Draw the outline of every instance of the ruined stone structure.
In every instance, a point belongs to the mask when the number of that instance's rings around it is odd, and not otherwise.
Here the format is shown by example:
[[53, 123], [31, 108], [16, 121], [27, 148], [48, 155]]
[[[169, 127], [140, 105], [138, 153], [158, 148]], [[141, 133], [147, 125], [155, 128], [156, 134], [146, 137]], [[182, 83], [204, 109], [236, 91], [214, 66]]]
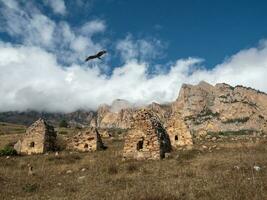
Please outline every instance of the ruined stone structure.
[[24, 154], [28, 155], [35, 154], [40, 154], [49, 151], [51, 151], [55, 150], [56, 146], [56, 133], [54, 130], [53, 126], [48, 125], [46, 121], [43, 119], [39, 119], [34, 123], [26, 130], [26, 134], [16, 143], [14, 147], [19, 154]]
[[175, 115], [172, 115], [167, 123], [167, 127], [166, 129], [171, 141], [172, 148], [178, 148], [182, 146], [189, 146], [193, 145], [193, 143], [192, 136], [188, 127], [181, 117], [177, 114], [173, 114]]
[[105, 147], [102, 141], [100, 134], [99, 134], [97, 129], [93, 127], [90, 127], [85, 130], [80, 132], [68, 141], [68, 149], [75, 150], [83, 152], [91, 151], [95, 151], [103, 149], [105, 149]]
[[131, 129], [126, 136], [125, 141], [123, 152], [123, 159], [135, 159], [139, 160], [148, 159], [157, 159], [164, 158], [166, 153], [171, 151], [171, 147], [170, 142], [168, 135], [156, 116], [152, 112], [148, 110], [143, 109], [136, 111], [133, 117], [132, 125]]

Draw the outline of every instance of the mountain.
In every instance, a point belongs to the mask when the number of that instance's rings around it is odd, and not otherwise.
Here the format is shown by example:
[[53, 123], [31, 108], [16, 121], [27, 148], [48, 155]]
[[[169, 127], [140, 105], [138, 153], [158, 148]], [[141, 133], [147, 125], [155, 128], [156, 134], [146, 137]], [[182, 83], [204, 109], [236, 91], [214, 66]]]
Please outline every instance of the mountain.
[[[234, 87], [224, 83], [219, 83], [214, 86], [206, 82], [202, 81], [197, 85], [183, 84], [176, 100], [169, 104], [163, 104], [153, 103], [144, 107], [153, 111], [166, 128], [171, 121], [173, 125], [179, 121], [178, 127], [188, 128], [191, 134], [197, 137], [202, 135], [211, 134], [258, 134], [267, 133], [267, 94], [254, 89], [238, 85]], [[24, 124], [28, 125], [42, 116], [54, 124], [58, 124], [60, 120], [65, 119], [72, 125], [85, 125], [96, 126], [102, 128], [115, 128], [126, 129], [130, 128], [134, 112], [139, 108], [127, 101], [122, 99], [117, 99], [110, 105], [102, 105], [95, 111], [84, 111], [80, 110], [75, 112], [65, 114], [61, 113], [39, 113], [34, 111], [22, 112], [10, 112], [0, 113], [0, 121]]]
[[100, 105], [96, 113], [96, 118], [91, 125], [92, 126], [97, 126], [103, 128], [117, 128], [126, 129], [130, 127], [130, 124], [133, 112], [135, 110], [134, 106], [127, 101], [121, 99], [117, 99], [110, 105], [112, 106], [106, 105]]
[[256, 134], [267, 133], [267, 96], [265, 93], [249, 88], [241, 86], [233, 87], [227, 84], [220, 83], [213, 86], [205, 82], [201, 82], [197, 85], [184, 84], [181, 89], [178, 98], [172, 105], [172, 112], [179, 112], [182, 117], [191, 130], [191, 133], [198, 135], [210, 133], [231, 134], [229, 133], [240, 134], [248, 134], [246, 133]]
[[73, 125], [84, 124], [89, 124], [95, 117], [96, 112], [90, 111], [85, 111], [80, 110], [70, 113], [51, 113], [41, 112], [31, 111], [19, 112], [15, 111], [9, 112], [4, 112], [0, 113], [0, 121], [3, 122], [15, 123], [18, 124], [29, 125], [31, 124], [40, 118], [44, 118], [54, 125], [58, 125], [62, 119], [63, 119], [67, 120], [69, 124]]

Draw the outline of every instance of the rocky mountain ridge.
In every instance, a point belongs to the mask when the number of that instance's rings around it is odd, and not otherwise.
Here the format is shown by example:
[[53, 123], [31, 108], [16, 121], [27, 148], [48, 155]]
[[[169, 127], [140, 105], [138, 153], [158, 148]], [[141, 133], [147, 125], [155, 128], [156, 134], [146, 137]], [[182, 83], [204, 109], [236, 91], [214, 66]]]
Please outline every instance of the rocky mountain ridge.
[[242, 134], [250, 133], [259, 134], [267, 132], [267, 94], [248, 88], [241, 86], [233, 87], [227, 84], [221, 83], [213, 86], [205, 82], [201, 82], [196, 86], [184, 84], [181, 89], [178, 98], [173, 104], [172, 110], [179, 112], [184, 120], [187, 124], [192, 132], [198, 135], [210, 133], [230, 134], [231, 133]]
[[[181, 88], [177, 99], [173, 103], [162, 105], [155, 102], [145, 107], [154, 112], [164, 126], [167, 127], [169, 121], [179, 121], [187, 125], [192, 135], [197, 137], [209, 134], [220, 134], [224, 135], [231, 134], [262, 134], [267, 132], [267, 94], [254, 89], [238, 85], [234, 87], [224, 83], [219, 83], [214, 86], [206, 82], [202, 81], [197, 85], [183, 84]], [[115, 128], [126, 129], [130, 128], [134, 111], [140, 109], [127, 101], [121, 99], [117, 99], [110, 105], [101, 105], [97, 111], [77, 111], [72, 113], [64, 114], [54, 113], [54, 114], [31, 112], [16, 113], [16, 112], [0, 113], [0, 121], [13, 122], [17, 123], [20, 122], [28, 124], [40, 117], [44, 117], [56, 124], [63, 118], [67, 120], [70, 124], [75, 125], [80, 124], [103, 128]]]

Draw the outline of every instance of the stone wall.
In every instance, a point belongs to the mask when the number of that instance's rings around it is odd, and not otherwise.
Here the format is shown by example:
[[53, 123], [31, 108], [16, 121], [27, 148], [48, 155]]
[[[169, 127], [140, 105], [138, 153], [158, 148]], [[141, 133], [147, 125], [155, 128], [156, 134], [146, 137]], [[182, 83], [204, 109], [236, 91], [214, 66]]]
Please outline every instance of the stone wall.
[[43, 152], [51, 151], [55, 150], [56, 146], [56, 133], [54, 130], [53, 126], [48, 125], [46, 121], [43, 119], [39, 119], [34, 123], [26, 130], [26, 134], [16, 143], [14, 147], [19, 154], [25, 154], [27, 155], [45, 153]]
[[189, 146], [193, 145], [193, 143], [192, 136], [188, 127], [181, 117], [177, 114], [172, 115], [167, 123], [167, 129], [166, 127], [167, 132], [169, 135], [172, 147], [173, 149], [178, 148], [182, 146]]
[[100, 150], [105, 148], [100, 135], [97, 129], [93, 127], [89, 127], [91, 128], [86, 128], [86, 130], [80, 132], [68, 141], [68, 149], [73, 150], [82, 151], [80, 152], [95, 151]]
[[165, 153], [170, 152], [171, 148], [170, 141], [168, 135], [157, 118], [152, 112], [144, 109], [136, 111], [133, 117], [131, 128], [125, 138], [125, 142], [123, 152], [123, 159], [135, 159], [139, 160], [150, 159], [160, 159], [165, 157]]

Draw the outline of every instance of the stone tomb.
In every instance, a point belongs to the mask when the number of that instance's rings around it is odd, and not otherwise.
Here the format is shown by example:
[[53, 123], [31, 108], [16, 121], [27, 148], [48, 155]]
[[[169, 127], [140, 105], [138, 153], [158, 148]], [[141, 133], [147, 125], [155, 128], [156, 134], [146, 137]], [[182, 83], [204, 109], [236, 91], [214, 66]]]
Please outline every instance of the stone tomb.
[[155, 159], [153, 160], [164, 158], [166, 153], [171, 151], [171, 147], [170, 142], [168, 135], [156, 116], [155, 116], [153, 112], [145, 109], [136, 111], [133, 117], [131, 128], [125, 138], [125, 142], [123, 152], [123, 159], [135, 159], [139, 160], [150, 159]]
[[57, 136], [53, 126], [49, 125], [44, 119], [39, 119], [31, 125], [26, 131], [26, 133], [14, 146], [14, 147], [19, 154], [24, 154], [28, 155], [35, 154], [41, 154], [46, 152], [55, 150], [56, 146], [56, 138]]
[[68, 149], [73, 150], [82, 151], [80, 152], [95, 151], [105, 149], [105, 147], [103, 143], [100, 135], [98, 131], [95, 127], [89, 127], [91, 128], [86, 128], [85, 130], [78, 133], [77, 135], [73, 136], [68, 143]]
[[172, 116], [171, 117], [167, 123], [167, 127], [166, 129], [170, 138], [171, 144], [173, 149], [178, 148], [184, 146], [192, 146], [193, 144], [192, 136], [188, 127], [186, 124], [179, 115], [176, 114]]

